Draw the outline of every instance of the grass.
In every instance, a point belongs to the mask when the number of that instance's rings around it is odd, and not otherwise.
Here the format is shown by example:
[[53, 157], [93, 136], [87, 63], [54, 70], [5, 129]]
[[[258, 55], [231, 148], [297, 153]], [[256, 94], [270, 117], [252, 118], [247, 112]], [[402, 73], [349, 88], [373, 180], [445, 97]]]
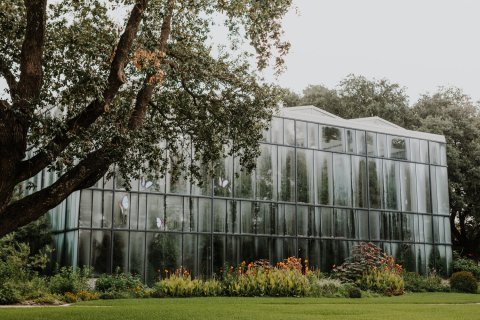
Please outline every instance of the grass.
[[208, 298], [148, 299], [108, 300], [82, 302], [66, 307], [11, 308], [7, 309], [0, 309], [0, 319], [4, 320], [13, 319], [74, 319], [124, 320], [135, 319], [246, 319], [337, 319], [350, 319], [361, 320], [390, 319], [423, 320], [428, 319], [443, 320], [463, 319], [468, 320], [480, 319], [480, 295], [452, 293], [412, 293], [399, 297], [390, 297], [353, 299], [337, 298], [230, 298], [226, 297]]

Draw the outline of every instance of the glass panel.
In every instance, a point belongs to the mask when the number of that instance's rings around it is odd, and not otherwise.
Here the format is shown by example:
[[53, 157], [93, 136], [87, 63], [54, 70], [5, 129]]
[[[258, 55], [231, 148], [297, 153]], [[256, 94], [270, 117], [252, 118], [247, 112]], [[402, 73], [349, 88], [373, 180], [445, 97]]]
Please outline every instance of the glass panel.
[[417, 198], [416, 181], [415, 164], [411, 163], [407, 163], [403, 162], [404, 163], [400, 163], [400, 176], [402, 180], [401, 187], [402, 211], [408, 211], [417, 212]]
[[419, 148], [420, 156], [419, 158], [421, 163], [428, 163], [428, 145], [428, 141], [424, 140], [419, 140], [420, 147]]
[[293, 205], [286, 205], [284, 206], [285, 210], [285, 235], [295, 236], [296, 234], [296, 224], [295, 217], [296, 213], [295, 206]]
[[378, 156], [381, 157], [386, 157], [387, 155], [387, 144], [386, 135], [384, 134], [377, 134], [377, 144]]
[[445, 230], [445, 243], [451, 243], [451, 229], [450, 222], [449, 218], [445, 217], [443, 218], [443, 222]]
[[[272, 225], [271, 208], [271, 204], [269, 203], [256, 203], [255, 218], [256, 233], [259, 234], [270, 234], [271, 232]], [[257, 209], [258, 206], [258, 211]]]
[[114, 228], [128, 228], [128, 219], [130, 208], [130, 198], [128, 193], [118, 192], [115, 193], [114, 210]]
[[94, 273], [98, 275], [111, 272], [111, 235], [110, 231], [92, 231], [92, 248], [91, 265], [94, 269]]
[[101, 227], [104, 228], [111, 228], [112, 224], [112, 218], [113, 210], [112, 206], [113, 198], [113, 192], [107, 191], [103, 193], [103, 209], [102, 214], [103, 212], [102, 219], [102, 223]]
[[222, 233], [226, 231], [226, 201], [224, 200], [214, 199], [213, 205], [214, 227], [214, 232], [222, 232]]
[[278, 183], [279, 191], [279, 197], [281, 201], [288, 201], [295, 202], [295, 149], [286, 147], [279, 147], [278, 150], [279, 155], [278, 156], [278, 171], [279, 169], [278, 175], [279, 179]]
[[[186, 173], [182, 171], [179, 173], [178, 177], [174, 177], [170, 172], [167, 172], [166, 179], [166, 193], [186, 194], [190, 194], [190, 183], [188, 177], [185, 176]], [[153, 184], [151, 188], [152, 189], [158, 192], [162, 192], [162, 188], [160, 184], [163, 182], [160, 180]], [[185, 164], [180, 164], [178, 165], [182, 166]], [[188, 163], [184, 165], [187, 167]], [[176, 161], [175, 159], [171, 161]], [[148, 185], [148, 182], [145, 183]]]
[[79, 221], [79, 226], [82, 227], [90, 227], [91, 223], [92, 215], [92, 191], [90, 190], [83, 190], [81, 191], [80, 200], [79, 215], [80, 213]]
[[347, 147], [346, 152], [351, 153], [356, 153], [356, 143], [355, 134], [355, 130], [351, 129], [346, 129], [346, 133]]
[[240, 201], [227, 201], [227, 221], [226, 232], [229, 233], [239, 233], [240, 231], [240, 214], [239, 209]]
[[198, 268], [197, 245], [197, 234], [183, 234], [183, 263], [182, 261], [183, 266], [186, 270], [190, 271], [192, 275], [198, 275]]
[[263, 200], [272, 200], [276, 199], [277, 168], [277, 146], [262, 145], [260, 146], [261, 156], [257, 159], [256, 174], [256, 198]]
[[423, 213], [427, 212], [431, 212], [430, 184], [429, 178], [429, 174], [428, 165], [416, 164], [417, 185], [418, 207], [418, 211]]
[[271, 129], [272, 133], [272, 142], [278, 144], [283, 144], [283, 118], [272, 117], [272, 125]]
[[113, 265], [112, 271], [116, 272], [118, 270], [122, 272], [128, 272], [128, 232], [126, 231], [115, 231], [113, 241], [113, 254], [112, 267]]
[[329, 205], [333, 204], [333, 185], [332, 154], [324, 152], [320, 152], [316, 151], [318, 152], [314, 152], [315, 160], [315, 171], [314, 175], [316, 178], [316, 182], [315, 186], [316, 190], [316, 203], [322, 204]]
[[181, 258], [182, 238], [182, 234], [151, 233], [147, 233], [146, 238], [146, 245], [147, 263], [146, 276], [147, 284], [151, 284], [160, 278], [163, 278], [174, 272], [176, 268], [180, 267], [182, 264]]
[[251, 202], [245, 201], [241, 201], [241, 215], [242, 233], [246, 233], [249, 234], [253, 233], [253, 217], [252, 210], [253, 212], [252, 204]]
[[383, 178], [382, 167], [382, 160], [378, 159], [369, 159], [368, 162], [369, 185], [370, 207], [373, 208], [383, 208], [383, 203], [382, 201], [383, 197], [383, 181], [382, 176]]
[[90, 245], [90, 241], [91, 231], [87, 230], [80, 230], [79, 233], [79, 246], [78, 261], [78, 265], [79, 267], [88, 266], [90, 265], [90, 250], [91, 246]]
[[400, 208], [400, 194], [401, 190], [400, 186], [399, 167], [399, 163], [394, 161], [384, 160], [384, 201], [386, 209], [399, 210]]
[[129, 266], [130, 272], [134, 275], [140, 275], [143, 279], [144, 273], [145, 251], [145, 233], [141, 232], [131, 232], [130, 235], [129, 248], [130, 252], [129, 259]]
[[433, 243], [432, 228], [432, 217], [429, 215], [423, 215], [424, 226], [425, 238], [425, 242]]
[[305, 206], [297, 206], [297, 234], [300, 236], [308, 236], [309, 234], [309, 207]]
[[440, 163], [442, 166], [446, 166], [447, 164], [446, 146], [445, 144], [440, 144]]
[[296, 139], [296, 146], [303, 147], [307, 147], [307, 123], [302, 121], [296, 121], [295, 125], [296, 125], [295, 129]]
[[353, 210], [341, 209], [335, 209], [335, 237], [340, 238], [355, 238], [355, 230], [354, 221]]
[[165, 230], [172, 231], [182, 231], [183, 213], [183, 198], [176, 196], [166, 196], [166, 213]]
[[414, 215], [415, 227], [415, 239], [413, 239], [417, 242], [425, 242], [425, 236], [423, 219], [423, 215]]
[[313, 151], [304, 149], [297, 149], [297, 201], [307, 203], [314, 203], [314, 186], [313, 163]]
[[185, 197], [184, 200], [184, 207], [183, 205], [184, 213], [183, 230], [188, 232], [197, 231], [198, 218], [197, 216], [198, 198]]
[[335, 127], [321, 126], [321, 147], [322, 149], [330, 151], [345, 152], [344, 137], [344, 129]]
[[147, 218], [146, 220], [147, 210], [147, 195], [145, 194], [140, 194], [139, 197], [139, 210], [138, 225], [138, 229], [141, 230], [145, 230], [146, 228], [146, 224]]
[[319, 138], [318, 124], [312, 123], [308, 123], [308, 147], [318, 149], [319, 145], [318, 136]]
[[447, 167], [435, 167], [431, 166], [432, 190], [432, 207], [433, 213], [436, 213], [445, 215], [449, 215], [449, 203], [448, 182]]
[[138, 219], [139, 207], [138, 209], [139, 203], [139, 199], [138, 194], [134, 193], [130, 193], [130, 206], [129, 215], [130, 225], [130, 229], [137, 229], [138, 227]]
[[200, 276], [207, 277], [211, 276], [212, 272], [212, 254], [211, 235], [199, 235], [198, 239], [199, 273]]
[[321, 236], [324, 237], [333, 237], [333, 209], [331, 208], [321, 208]]
[[199, 199], [198, 200], [198, 220], [199, 232], [210, 232], [211, 230], [212, 217], [211, 206], [211, 200], [209, 199], [205, 199], [201, 198]]
[[218, 235], [214, 235], [213, 238], [213, 272], [217, 274], [222, 274], [223, 268], [225, 265], [225, 254], [226, 240], [225, 236]]
[[420, 141], [417, 139], [410, 138], [410, 159], [414, 162], [421, 162], [420, 155]]
[[148, 217], [147, 230], [165, 230], [166, 217], [165, 216], [165, 210], [164, 195], [148, 194], [147, 199], [147, 213]]
[[356, 207], [368, 207], [367, 198], [367, 183], [366, 158], [357, 156], [352, 156], [352, 176], [353, 206]]
[[408, 149], [408, 139], [407, 139], [403, 137], [387, 136], [388, 148], [388, 157], [398, 159], [407, 159]]
[[295, 131], [294, 120], [286, 119], [284, 119], [284, 144], [287, 145], [294, 146], [295, 144]]
[[351, 206], [352, 202], [351, 200], [352, 196], [351, 179], [351, 172], [350, 155], [335, 154], [333, 155], [334, 171], [334, 201], [335, 205]]
[[371, 132], [367, 132], [366, 136], [367, 146], [367, 154], [370, 156], [377, 156], [377, 142], [376, 133]]
[[380, 212], [376, 211], [371, 211], [369, 217], [370, 238], [370, 240], [379, 240], [380, 238]]
[[[234, 161], [234, 168], [235, 172], [234, 176], [234, 180], [235, 198], [242, 198], [253, 199], [255, 192], [255, 172], [253, 170], [249, 173], [241, 167], [240, 162], [237, 156]], [[270, 174], [271, 177], [271, 171]]]
[[[402, 223], [403, 231], [403, 240], [406, 241], [414, 241], [415, 239], [415, 220], [418, 220], [418, 217], [418, 216], [410, 214], [403, 214], [403, 225]], [[417, 218], [417, 219], [413, 219], [416, 218]]]
[[360, 210], [356, 210], [355, 213], [354, 226], [355, 224], [355, 232], [354, 237], [357, 239], [364, 240], [368, 240], [369, 238], [368, 225], [368, 217], [369, 219], [368, 211]]
[[211, 176], [208, 171], [209, 171], [209, 168], [205, 165], [200, 163], [200, 161], [197, 161], [197, 165], [200, 167], [199, 174], [200, 175], [199, 180], [194, 183], [192, 183], [192, 194], [194, 195], [198, 195], [211, 196], [212, 194], [212, 188], [213, 180]]
[[357, 129], [356, 133], [356, 137], [357, 153], [361, 155], [366, 155], [366, 146], [365, 131], [358, 131]]
[[440, 144], [435, 142], [430, 141], [429, 144], [430, 162], [431, 164], [440, 165], [441, 163], [440, 148]]
[[216, 171], [216, 177], [214, 180], [214, 196], [229, 197], [232, 195], [233, 170], [233, 156], [228, 156], [221, 161], [220, 161], [219, 165]]

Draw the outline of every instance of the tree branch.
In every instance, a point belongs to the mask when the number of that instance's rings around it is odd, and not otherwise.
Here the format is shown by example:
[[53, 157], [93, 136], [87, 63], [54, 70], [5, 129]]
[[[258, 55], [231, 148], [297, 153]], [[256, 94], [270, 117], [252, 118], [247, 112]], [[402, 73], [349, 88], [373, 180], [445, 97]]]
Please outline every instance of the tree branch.
[[120, 38], [112, 62], [106, 88], [102, 96], [103, 100], [97, 99], [93, 101], [80, 113], [66, 122], [65, 129], [50, 141], [45, 148], [36, 155], [30, 159], [22, 162], [18, 167], [16, 178], [17, 183], [22, 181], [38, 173], [43, 169], [67, 147], [81, 129], [87, 128], [91, 125], [102, 115], [107, 111], [112, 100], [118, 92], [119, 88], [125, 81], [124, 69], [128, 61], [128, 55], [132, 48], [134, 40], [147, 5], [147, 0], [139, 0], [134, 6], [132, 10], [124, 32]]
[[[16, 90], [16, 95], [11, 96], [13, 101], [21, 101], [19, 108], [26, 110], [27, 106], [31, 105], [32, 101], [38, 99], [43, 82], [42, 60], [43, 56], [43, 50], [45, 37], [46, 9], [47, 0], [25, 0], [24, 3], [27, 10], [27, 22], [24, 40], [22, 46], [20, 58], [20, 78]], [[34, 112], [30, 109], [28, 113]]]

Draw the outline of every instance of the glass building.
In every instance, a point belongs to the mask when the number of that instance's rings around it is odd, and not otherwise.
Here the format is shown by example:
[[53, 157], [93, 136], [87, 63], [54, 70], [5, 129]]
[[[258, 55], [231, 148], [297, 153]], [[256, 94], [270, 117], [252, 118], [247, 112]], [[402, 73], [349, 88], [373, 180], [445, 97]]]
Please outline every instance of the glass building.
[[[267, 259], [274, 263], [292, 255], [309, 260], [310, 265], [326, 272], [344, 261], [352, 246], [362, 241], [371, 241], [396, 258], [407, 270], [425, 273], [434, 268], [441, 273], [448, 274], [452, 257], [449, 212], [445, 140], [443, 136], [407, 130], [377, 117], [346, 120], [314, 107], [307, 106], [281, 109], [265, 133], [255, 171], [249, 175], [242, 171], [238, 159], [230, 157], [223, 160], [216, 178], [209, 179], [200, 187], [191, 183], [188, 179], [172, 182], [169, 175], [158, 181], [149, 181], [145, 178], [132, 182], [132, 191], [126, 192], [117, 178], [102, 179], [93, 187], [73, 194], [61, 205], [49, 213], [55, 233], [55, 258], [61, 265], [92, 266], [97, 274], [113, 272], [117, 268], [141, 275], [148, 283], [157, 278], [166, 270], [171, 271], [182, 266], [197, 276], [209, 276], [220, 271], [225, 264], [235, 265], [244, 261]], [[53, 179], [52, 175], [44, 173], [43, 180]]]

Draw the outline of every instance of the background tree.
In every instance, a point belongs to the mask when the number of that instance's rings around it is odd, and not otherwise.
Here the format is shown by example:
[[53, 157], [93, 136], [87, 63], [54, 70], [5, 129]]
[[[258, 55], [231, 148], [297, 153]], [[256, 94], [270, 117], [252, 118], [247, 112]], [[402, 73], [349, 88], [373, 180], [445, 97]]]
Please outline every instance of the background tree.
[[[233, 55], [224, 50], [215, 51], [208, 39], [213, 21], [223, 14], [234, 46], [244, 37], [255, 50], [258, 69], [265, 68], [272, 60], [277, 71], [281, 71], [284, 56], [290, 45], [282, 40], [281, 19], [288, 10], [291, 0], [258, 1], [254, 0], [215, 1], [133, 0], [122, 1], [78, 0], [58, 1], [47, 6], [47, 0], [18, 1], [0, 1], [0, 76], [7, 82], [8, 90], [0, 99], [0, 236], [36, 219], [58, 204], [72, 192], [92, 185], [116, 165], [119, 175], [127, 181], [146, 172], [156, 178], [168, 168], [174, 176], [188, 169], [197, 177], [200, 166], [205, 166], [222, 157], [225, 151], [238, 156], [245, 168], [252, 168], [258, 151], [259, 140], [277, 102], [276, 88], [260, 82], [251, 69], [246, 54]], [[54, 170], [60, 175], [54, 183], [16, 201], [11, 201], [14, 187], [45, 169]], [[125, 23], [117, 24], [114, 17], [126, 12]], [[193, 164], [186, 160], [190, 157], [194, 159]]]
[[458, 88], [444, 88], [435, 93], [423, 95], [413, 107], [413, 111], [416, 118], [413, 129], [444, 135], [447, 141], [447, 157], [449, 186], [450, 218], [452, 229], [452, 243], [464, 252], [462, 253], [480, 255], [480, 203], [478, 199], [480, 190], [480, 117], [478, 104], [474, 102]]

